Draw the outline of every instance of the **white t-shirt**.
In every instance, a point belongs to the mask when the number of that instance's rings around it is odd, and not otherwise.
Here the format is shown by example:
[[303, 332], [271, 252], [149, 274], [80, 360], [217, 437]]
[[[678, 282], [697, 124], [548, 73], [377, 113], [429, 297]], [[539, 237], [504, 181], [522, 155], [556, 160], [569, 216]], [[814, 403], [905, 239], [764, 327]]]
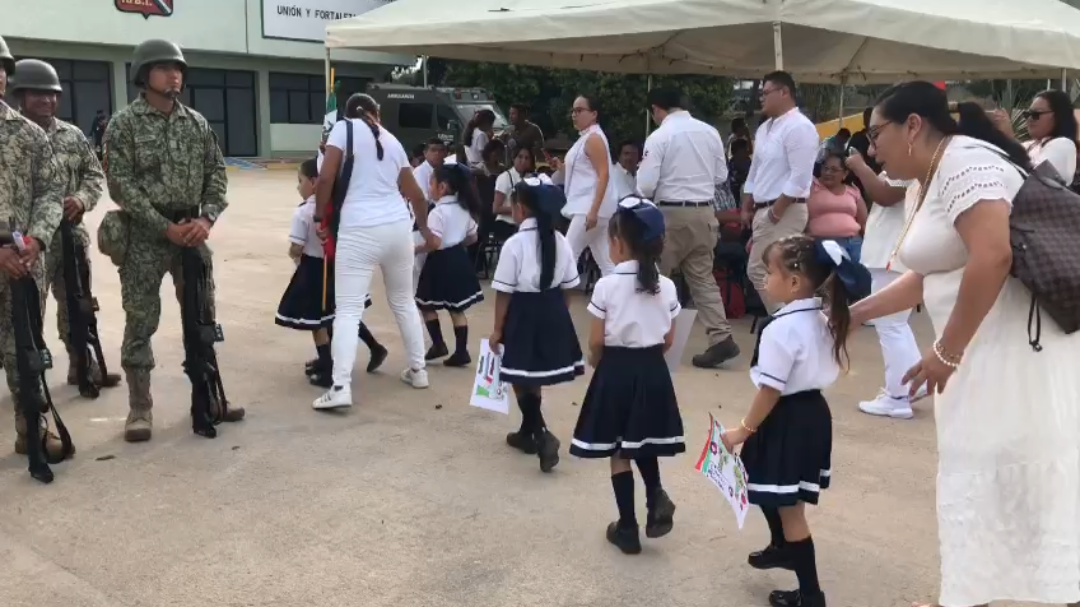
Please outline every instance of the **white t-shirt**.
[[1072, 141], [1063, 137], [1058, 137], [1042, 143], [1032, 141], [1025, 144], [1032, 161], [1033, 167], [1045, 162], [1049, 162], [1061, 177], [1066, 185], [1071, 184], [1075, 176], [1077, 164], [1077, 147]]
[[347, 123], [353, 123], [353, 148], [354, 160], [353, 171], [342, 209], [340, 228], [368, 228], [403, 221], [411, 221], [409, 213], [402, 201], [398, 180], [403, 169], [412, 169], [407, 153], [395, 136], [383, 127], [379, 127], [379, 139], [384, 151], [384, 158], [380, 161], [377, 156], [375, 139], [367, 125], [359, 118], [336, 122], [326, 144], [344, 151], [347, 144]]
[[490, 140], [486, 132], [479, 129], [474, 129], [472, 136], [472, 142], [465, 148], [467, 161], [471, 165], [479, 166], [483, 163], [483, 151]]
[[659, 292], [654, 294], [638, 290], [637, 272], [639, 265], [637, 261], [626, 261], [615, 266], [613, 273], [600, 279], [596, 284], [587, 308], [592, 315], [604, 321], [605, 345], [616, 347], [645, 348], [664, 343], [665, 338], [671, 327], [673, 320], [681, 310], [675, 285], [668, 277], [659, 276]]
[[304, 255], [317, 258], [322, 258], [324, 253], [321, 240], [316, 233], [316, 225], [313, 219], [316, 205], [315, 197], [313, 196], [296, 208], [293, 214], [289, 237], [290, 243], [302, 246]]
[[902, 273], [907, 270], [897, 259], [890, 261], [899, 241], [908, 218], [908, 210], [913, 210], [917, 199], [919, 185], [917, 180], [890, 180], [883, 172], [882, 176], [892, 187], [907, 187], [904, 201], [888, 207], [877, 204], [873, 204], [867, 219], [861, 254], [861, 263], [869, 269], [884, 269], [888, 267], [892, 272]]
[[[529, 218], [522, 222], [519, 230], [503, 244], [492, 282], [492, 288], [505, 293], [524, 292], [540, 292], [540, 278], [541, 272], [539, 242], [536, 218]], [[554, 272], [550, 288], [570, 289], [576, 287], [580, 281], [573, 249], [563, 235], [555, 231], [556, 257]]]
[[426, 200], [431, 200], [430, 185], [431, 178], [435, 168], [426, 160], [413, 169], [413, 175], [424, 195]]
[[[523, 177], [515, 168], [511, 167], [499, 175], [496, 180], [495, 191], [503, 194], [506, 200], [505, 204], [509, 206], [514, 187], [522, 181]], [[512, 224], [515, 223], [512, 215], [497, 215], [496, 220]]]
[[432, 233], [441, 239], [440, 250], [450, 248], [462, 243], [469, 235], [476, 235], [478, 227], [475, 221], [466, 209], [461, 207], [456, 196], [447, 196], [438, 200], [428, 216], [428, 226]]
[[766, 386], [779, 390], [783, 396], [810, 390], [823, 390], [831, 386], [839, 376], [840, 368], [833, 355], [834, 340], [829, 330], [828, 320], [821, 311], [821, 302], [812, 298], [793, 301], [781, 308], [761, 333], [757, 364], [750, 369], [751, 379], [756, 387]]

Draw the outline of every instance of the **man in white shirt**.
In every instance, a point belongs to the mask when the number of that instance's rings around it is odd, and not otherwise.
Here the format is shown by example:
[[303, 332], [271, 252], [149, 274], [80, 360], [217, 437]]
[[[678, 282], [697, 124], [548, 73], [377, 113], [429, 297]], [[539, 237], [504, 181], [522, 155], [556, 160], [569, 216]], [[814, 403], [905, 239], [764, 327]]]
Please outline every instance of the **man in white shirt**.
[[618, 145], [616, 162], [611, 172], [611, 178], [614, 180], [617, 198], [620, 200], [636, 192], [636, 173], [641, 160], [642, 150], [636, 141], [625, 140]]
[[731, 192], [726, 188], [727, 170], [723, 142], [717, 130], [710, 125], [694, 118], [682, 108], [682, 92], [673, 88], [657, 88], [649, 92], [648, 100], [653, 120], [660, 126], [646, 139], [643, 158], [636, 175], [638, 193], [656, 203], [665, 215], [666, 231], [660, 270], [666, 276], [678, 268], [685, 279], [692, 299], [708, 335], [710, 347], [704, 353], [693, 357], [693, 365], [702, 368], [715, 368], [739, 355], [740, 351], [731, 334], [719, 288], [713, 276], [713, 264], [718, 235], [718, 223], [714, 213], [715, 198], [718, 192]]
[[437, 138], [432, 138], [427, 143], [424, 150], [424, 155], [425, 161], [417, 166], [413, 170], [413, 175], [428, 201], [432, 201], [429, 190], [431, 178], [435, 167], [442, 166], [447, 156], [447, 147], [445, 142]]
[[819, 138], [815, 125], [797, 108], [795, 82], [787, 72], [777, 71], [764, 76], [761, 92], [762, 110], [768, 118], [759, 128], [755, 137], [754, 152], [750, 173], [743, 187], [743, 221], [753, 232], [748, 271], [748, 276], [771, 314], [780, 306], [769, 300], [764, 291], [766, 268], [762, 256], [767, 247], [781, 238], [805, 232], [808, 221], [806, 199], [809, 195], [813, 179], [813, 170], [818, 148]]
[[[872, 278], [872, 292], [880, 291], [902, 275], [907, 270], [894, 255], [906, 223], [908, 207], [913, 206], [918, 190], [918, 180], [900, 181], [889, 180], [885, 174], [877, 175], [857, 150], [852, 150], [846, 164], [860, 181], [873, 204], [867, 220], [861, 261], [870, 271]], [[874, 399], [860, 402], [859, 407], [864, 413], [897, 419], [910, 419], [913, 415], [908, 387], [903, 384], [903, 375], [919, 361], [922, 356], [909, 323], [910, 309], [874, 320], [874, 327], [878, 333], [885, 369], [885, 386]]]

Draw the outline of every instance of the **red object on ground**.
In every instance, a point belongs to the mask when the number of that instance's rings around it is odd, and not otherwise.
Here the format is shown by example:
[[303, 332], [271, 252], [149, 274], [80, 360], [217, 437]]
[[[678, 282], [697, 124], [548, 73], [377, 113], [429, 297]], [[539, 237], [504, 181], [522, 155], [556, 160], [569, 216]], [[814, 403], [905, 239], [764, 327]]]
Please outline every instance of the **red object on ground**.
[[726, 315], [728, 319], [735, 319], [743, 317], [746, 313], [745, 296], [741, 282], [738, 277], [730, 276], [726, 270], [721, 269], [713, 271], [714, 278], [720, 290]]

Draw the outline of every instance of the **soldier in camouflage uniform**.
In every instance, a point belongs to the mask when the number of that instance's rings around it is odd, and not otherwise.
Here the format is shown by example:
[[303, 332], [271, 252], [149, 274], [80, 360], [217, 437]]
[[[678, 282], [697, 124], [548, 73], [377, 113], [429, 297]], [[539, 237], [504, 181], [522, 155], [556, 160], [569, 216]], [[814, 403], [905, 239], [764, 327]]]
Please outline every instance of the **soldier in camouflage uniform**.
[[[9, 88], [19, 103], [23, 115], [43, 128], [50, 138], [55, 161], [61, 171], [65, 189], [63, 202], [65, 219], [73, 223], [73, 233], [77, 246], [89, 249], [89, 236], [82, 220], [84, 213], [93, 209], [102, 195], [105, 175], [85, 136], [78, 127], [54, 117], [62, 89], [56, 70], [46, 62], [34, 59], [24, 59], [16, 63], [17, 76]], [[68, 351], [69, 359], [67, 381], [68, 385], [78, 385], [77, 356], [72, 353], [69, 341], [68, 302], [63, 270], [63, 249], [59, 229], [47, 248], [45, 259], [45, 281], [50, 284], [57, 303], [57, 321], [58, 333]], [[94, 384], [105, 387], [115, 387], [121, 379], [113, 373], [102, 378], [101, 370], [95, 363], [92, 371]]]
[[[53, 160], [50, 141], [44, 130], [26, 119], [3, 101], [8, 78], [16, 73], [15, 62], [4, 40], [0, 38], [0, 166], [0, 224], [6, 230], [21, 230], [28, 239], [25, 251], [20, 253], [9, 247], [0, 248], [0, 353], [9, 389], [14, 398], [17, 437], [14, 449], [21, 454], [26, 454], [25, 423], [19, 404], [20, 387], [12, 322], [10, 278], [19, 278], [29, 273], [36, 279], [44, 300], [44, 269], [40, 253], [47, 250], [63, 216], [63, 184]], [[63, 450], [58, 438], [50, 432], [46, 436], [46, 447], [52, 456], [59, 456]]]
[[[121, 209], [107, 213], [98, 229], [99, 248], [118, 266], [126, 321], [120, 359], [129, 388], [129, 412], [123, 436], [129, 443], [150, 440], [152, 432], [152, 402], [150, 376], [155, 363], [150, 340], [158, 328], [161, 310], [160, 285], [166, 271], [172, 274], [178, 298], [182, 295], [181, 247], [197, 247], [209, 265], [212, 253], [205, 243], [216, 220], [226, 207], [227, 180], [225, 164], [215, 133], [203, 116], [178, 102], [187, 65], [179, 46], [165, 40], [149, 40], [135, 48], [130, 75], [133, 83], [143, 89], [141, 96], [113, 117], [107, 129], [104, 143], [105, 169], [110, 196]], [[233, 422], [243, 418], [245, 409], [229, 407], [224, 421]], [[212, 281], [208, 296], [213, 299]]]

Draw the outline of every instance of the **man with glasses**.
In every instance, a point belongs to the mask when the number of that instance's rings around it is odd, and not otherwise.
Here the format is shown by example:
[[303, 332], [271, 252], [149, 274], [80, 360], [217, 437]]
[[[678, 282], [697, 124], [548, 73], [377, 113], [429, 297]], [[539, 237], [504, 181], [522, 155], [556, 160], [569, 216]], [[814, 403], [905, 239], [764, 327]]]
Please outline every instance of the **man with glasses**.
[[778, 71], [764, 76], [761, 94], [762, 111], [768, 118], [757, 130], [751, 169], [743, 188], [742, 215], [744, 224], [753, 230], [748, 275], [770, 313], [779, 309], [777, 302], [770, 301], [764, 290], [766, 271], [762, 256], [767, 247], [781, 238], [805, 232], [808, 221], [806, 199], [810, 192], [819, 139], [815, 126], [797, 107], [795, 82], [789, 73]]

